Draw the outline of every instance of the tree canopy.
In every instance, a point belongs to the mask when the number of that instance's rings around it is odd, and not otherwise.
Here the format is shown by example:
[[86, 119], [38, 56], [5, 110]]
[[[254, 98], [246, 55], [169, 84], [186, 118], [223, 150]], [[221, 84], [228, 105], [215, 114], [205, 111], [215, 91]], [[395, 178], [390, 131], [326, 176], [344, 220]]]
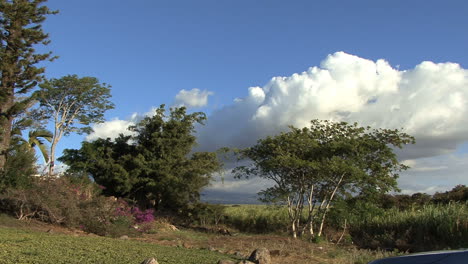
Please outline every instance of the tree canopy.
[[199, 112], [187, 115], [185, 107], [170, 109], [170, 114], [166, 116], [164, 105], [156, 110], [154, 116], [145, 118], [129, 129], [134, 132], [134, 136], [127, 136], [121, 135], [113, 140], [109, 138], [96, 140], [91, 142], [83, 142], [81, 148], [77, 150], [67, 149], [59, 160], [70, 166], [70, 171], [87, 173], [93, 177], [98, 184], [104, 186], [103, 194], [132, 199], [138, 202], [141, 206], [162, 209], [177, 210], [198, 201], [201, 189], [209, 184], [212, 174], [221, 168], [221, 164], [218, 160], [215, 153], [205, 152], [191, 152], [197, 141], [193, 133], [195, 124], [203, 122], [206, 118], [204, 114]]
[[34, 49], [38, 45], [46, 45], [49, 43], [47, 34], [43, 32], [41, 24], [45, 21], [47, 15], [55, 13], [49, 10], [47, 6], [41, 5], [47, 0], [0, 0], [0, 170], [3, 170], [8, 154], [10, 146], [12, 128], [14, 119], [25, 111], [31, 104], [30, 92], [42, 79], [45, 68], [37, 65], [43, 61], [52, 60], [51, 53], [39, 53]]
[[35, 114], [37, 119], [42, 120], [49, 120], [54, 124], [53, 136], [51, 142], [49, 160], [49, 175], [53, 174], [53, 170], [55, 158], [55, 149], [62, 136], [66, 136], [72, 133], [76, 133], [80, 134], [92, 132], [90, 124], [95, 123], [104, 122], [104, 112], [115, 107], [109, 100], [111, 96], [110, 91], [110, 86], [104, 83], [99, 83], [98, 79], [94, 77], [84, 77], [80, 78], [76, 75], [69, 75], [58, 79], [47, 80], [40, 84], [40, 89], [34, 93], [35, 100], [38, 100], [40, 105]]
[[[294, 236], [303, 231], [308, 226], [311, 234], [314, 235], [314, 221], [318, 221], [318, 236], [320, 236], [327, 213], [333, 200], [338, 196], [348, 196], [354, 194], [370, 194], [378, 192], [385, 192], [397, 189], [397, 184], [396, 180], [400, 171], [407, 169], [405, 165], [399, 163], [392, 147], [401, 147], [406, 144], [414, 142], [414, 138], [397, 130], [383, 129], [372, 129], [368, 127], [360, 127], [356, 124], [336, 123], [328, 121], [312, 120], [309, 128], [300, 129], [291, 127], [289, 132], [261, 139], [254, 146], [239, 151], [239, 157], [249, 159], [251, 163], [245, 166], [240, 166], [234, 169], [237, 177], [256, 176], [272, 180], [275, 185], [260, 192], [264, 201], [276, 201], [287, 203]], [[304, 205], [308, 205], [309, 218], [302, 231], [298, 230]]]

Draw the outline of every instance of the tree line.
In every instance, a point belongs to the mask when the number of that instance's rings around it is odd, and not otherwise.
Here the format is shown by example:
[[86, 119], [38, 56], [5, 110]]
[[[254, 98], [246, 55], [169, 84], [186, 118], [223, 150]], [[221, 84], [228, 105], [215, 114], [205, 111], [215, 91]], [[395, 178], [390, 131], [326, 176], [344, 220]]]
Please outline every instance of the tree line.
[[[33, 174], [35, 170], [34, 166], [27, 166], [35, 159], [34, 148], [38, 147], [42, 154], [48, 175], [54, 175], [55, 150], [62, 137], [72, 133], [87, 133], [91, 131], [90, 124], [103, 121], [104, 112], [115, 107], [110, 101], [110, 86], [93, 77], [81, 77], [72, 74], [56, 79], [48, 79], [45, 75], [45, 67], [41, 63], [55, 60], [57, 56], [52, 56], [52, 52], [42, 53], [35, 51], [38, 47], [50, 44], [49, 35], [43, 31], [42, 26], [48, 15], [57, 14], [45, 5], [46, 0], [0, 0], [0, 155], [0, 184], [5, 185], [11, 185], [20, 184], [18, 169], [22, 170], [24, 175]], [[23, 131], [29, 131], [27, 140], [23, 138]], [[52, 127], [51, 131], [47, 130], [47, 125]], [[50, 142], [50, 146], [45, 145], [45, 141]]]
[[[247, 160], [247, 165], [237, 167], [232, 171], [238, 177], [260, 177], [272, 181], [275, 185], [259, 192], [263, 201], [287, 205], [291, 228], [294, 237], [307, 233], [314, 237], [322, 235], [325, 222], [335, 200], [360, 195], [368, 197], [398, 189], [396, 180], [400, 172], [408, 168], [397, 159], [394, 149], [414, 142], [414, 138], [398, 129], [378, 129], [340, 122], [321, 120], [312, 120], [309, 127], [301, 128], [290, 127], [288, 131], [261, 139], [253, 147], [233, 150], [239, 160]], [[110, 84], [100, 83], [96, 77], [81, 77], [72, 74], [59, 78], [45, 78], [45, 68], [38, 66], [41, 62], [55, 59], [51, 53], [36, 53], [35, 46], [49, 44], [48, 36], [41, 27], [47, 16], [57, 13], [44, 6], [45, 0], [0, 0], [0, 161], [0, 184], [1, 188], [22, 186], [35, 171], [35, 158], [33, 149], [38, 146], [47, 165], [47, 175], [54, 175], [55, 149], [62, 137], [74, 133], [91, 133], [91, 124], [104, 121], [104, 113], [115, 106], [110, 100]], [[141, 207], [178, 212], [193, 209], [199, 201], [201, 190], [209, 184], [213, 175], [223, 167], [215, 152], [194, 152], [192, 148], [196, 145], [195, 124], [203, 124], [207, 117], [202, 112], [188, 113], [184, 107], [167, 109], [162, 105], [152, 114], [128, 129], [134, 133], [130, 136], [120, 135], [115, 138], [100, 139], [90, 142], [83, 142], [80, 149], [66, 149], [59, 160], [69, 166], [69, 173], [92, 178], [95, 183], [102, 186], [103, 194], [135, 201]], [[29, 139], [22, 138], [25, 131], [29, 131]], [[306, 221], [301, 220], [304, 213], [308, 215]], [[51, 142], [48, 150], [44, 141]], [[52, 132], [46, 129], [48, 124], [52, 127]]]

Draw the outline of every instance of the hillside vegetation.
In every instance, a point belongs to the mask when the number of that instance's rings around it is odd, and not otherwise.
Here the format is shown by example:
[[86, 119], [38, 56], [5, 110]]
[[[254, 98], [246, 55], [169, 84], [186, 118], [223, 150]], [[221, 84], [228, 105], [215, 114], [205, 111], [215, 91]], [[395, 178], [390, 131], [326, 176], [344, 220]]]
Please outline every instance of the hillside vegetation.
[[230, 259], [230, 257], [219, 253], [200, 249], [190, 249], [166, 246], [162, 246], [150, 243], [145, 243], [132, 240], [124, 240], [93, 236], [74, 236], [62, 234], [54, 234], [24, 229], [10, 228], [0, 228], [0, 263], [101, 263], [118, 264], [139, 263], [148, 258], [155, 257], [160, 264], [177, 264], [181, 263], [194, 264], [208, 263], [213, 264], [222, 259]]

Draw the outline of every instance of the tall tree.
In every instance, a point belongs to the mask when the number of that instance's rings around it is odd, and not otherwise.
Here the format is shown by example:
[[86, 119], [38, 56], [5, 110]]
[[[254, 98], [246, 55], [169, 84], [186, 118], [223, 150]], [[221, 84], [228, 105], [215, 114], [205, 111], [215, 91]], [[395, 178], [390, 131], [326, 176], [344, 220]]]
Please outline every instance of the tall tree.
[[34, 149], [33, 149], [28, 141], [23, 138], [20, 129], [25, 126], [30, 126], [29, 120], [23, 119], [15, 122], [13, 126], [10, 146], [8, 150], [8, 157], [2, 175], [0, 178], [0, 191], [8, 187], [16, 188], [17, 187], [28, 185], [32, 176], [37, 173], [36, 162], [37, 161]]
[[48, 162], [49, 168], [49, 175], [53, 174], [55, 158], [55, 150], [58, 143], [62, 137], [74, 133], [82, 134], [92, 132], [91, 123], [98, 123], [104, 121], [104, 112], [115, 107], [109, 100], [111, 96], [110, 91], [110, 86], [104, 83], [99, 83], [98, 79], [93, 77], [84, 77], [80, 78], [76, 75], [69, 75], [58, 79], [47, 80], [40, 85], [40, 89], [35, 92], [35, 98], [40, 102], [40, 108], [37, 109], [36, 114], [41, 119], [49, 120], [53, 123], [54, 129], [50, 149], [50, 153]]
[[[327, 214], [331, 207], [332, 203], [336, 197], [362, 193], [369, 194], [397, 189], [396, 179], [400, 171], [406, 169], [405, 165], [399, 163], [392, 147], [401, 147], [406, 144], [414, 142], [414, 138], [397, 130], [365, 128], [345, 123], [335, 123], [327, 121], [312, 120], [310, 128], [297, 129], [291, 126], [291, 131], [274, 136], [259, 140], [255, 146], [238, 151], [241, 158], [247, 158], [252, 162], [248, 165], [237, 167], [234, 171], [238, 177], [251, 176], [257, 176], [271, 180], [275, 183], [273, 187], [268, 188], [260, 193], [265, 201], [279, 201], [287, 203], [293, 236], [295, 237], [305, 231], [308, 226], [311, 236], [321, 236]], [[303, 210], [307, 210], [308, 218], [300, 230]]]
[[151, 207], [176, 211], [199, 201], [201, 189], [209, 184], [212, 174], [220, 169], [221, 165], [214, 152], [191, 152], [197, 140], [193, 134], [195, 123], [202, 123], [205, 118], [204, 113], [197, 113], [187, 114], [185, 108], [173, 108], [167, 116], [163, 105], [156, 111], [155, 116], [147, 117], [130, 129], [135, 132], [134, 136], [120, 136], [114, 140], [108, 139], [101, 139], [91, 142], [83, 142], [81, 149], [77, 150], [66, 149], [63, 156], [59, 160], [67, 164], [72, 172], [85, 172], [91, 175], [97, 183], [107, 187], [102, 191], [106, 194], [120, 197], [124, 197], [136, 200], [143, 207]]
[[34, 49], [38, 45], [47, 45], [49, 42], [47, 34], [43, 32], [41, 25], [44, 21], [47, 15], [57, 13], [49, 10], [46, 6], [42, 5], [47, 0], [0, 0], [0, 173], [4, 169], [10, 146], [12, 125], [15, 118], [26, 110], [31, 104], [31, 98], [28, 96], [33, 88], [41, 81], [45, 68], [37, 66], [41, 61], [52, 60], [51, 53], [39, 53]]

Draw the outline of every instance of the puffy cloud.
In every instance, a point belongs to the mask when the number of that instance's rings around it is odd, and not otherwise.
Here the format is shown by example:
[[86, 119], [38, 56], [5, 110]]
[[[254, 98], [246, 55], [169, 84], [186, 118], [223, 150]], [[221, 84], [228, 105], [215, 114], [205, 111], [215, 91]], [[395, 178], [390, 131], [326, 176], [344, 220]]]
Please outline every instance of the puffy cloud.
[[[374, 61], [341, 52], [337, 52], [326, 57], [320, 66], [312, 67], [304, 72], [285, 77], [275, 77], [261, 87], [249, 87], [244, 97], [235, 99], [233, 103], [211, 113], [205, 126], [197, 127], [199, 150], [215, 150], [221, 147], [244, 147], [252, 145], [260, 138], [286, 130], [288, 125], [300, 127], [307, 126], [312, 119], [327, 119], [337, 121], [357, 122], [361, 125], [384, 128], [402, 128], [408, 133], [416, 137], [416, 144], [397, 151], [400, 159], [418, 165], [403, 174], [400, 181], [401, 187], [406, 192], [422, 190], [433, 191], [451, 187], [457, 183], [468, 184], [467, 177], [460, 173], [468, 167], [467, 156], [457, 163], [453, 158], [447, 158], [463, 143], [468, 141], [468, 70], [461, 68], [457, 63], [443, 63], [423, 62], [411, 69], [401, 70], [393, 67], [385, 60]], [[255, 179], [239, 181], [226, 176], [224, 183], [215, 182], [210, 190], [217, 193], [222, 190], [233, 191], [240, 189], [257, 192], [268, 183]], [[176, 103], [188, 106], [203, 106], [211, 92], [194, 89], [190, 91], [182, 90], [176, 97]], [[114, 120], [107, 124], [103, 124], [95, 127], [95, 134], [89, 137], [107, 136], [113, 128], [129, 126], [125, 123], [130, 121]]]
[[311, 119], [326, 119], [338, 121], [357, 122], [362, 125], [385, 128], [402, 128], [417, 139], [417, 144], [399, 152], [400, 157], [404, 159], [438, 155], [451, 152], [460, 144], [468, 140], [468, 71], [453, 63], [443, 63], [423, 62], [412, 69], [401, 71], [392, 67], [384, 60], [372, 61], [341, 52], [337, 52], [327, 57], [319, 67], [311, 67], [307, 71], [286, 77], [275, 77], [262, 87], [250, 87], [246, 97], [235, 100], [232, 104], [216, 111], [209, 117], [206, 126], [199, 128], [200, 147], [211, 150], [224, 146], [247, 146], [253, 144], [258, 138], [284, 130], [290, 125], [301, 127], [307, 126]]
[[189, 108], [194, 107], [202, 107], [207, 105], [208, 103], [208, 97], [214, 93], [206, 90], [202, 91], [196, 88], [193, 89], [188, 91], [183, 89], [176, 95], [175, 100], [175, 105], [178, 106], [185, 106]]
[[127, 129], [128, 127], [135, 124], [134, 119], [130, 120], [126, 120], [114, 119], [106, 122], [93, 125], [93, 132], [86, 137], [86, 141], [91, 141], [95, 140], [99, 138], [103, 138], [104, 139], [108, 138], [115, 139], [119, 134], [130, 135], [133, 133]]

